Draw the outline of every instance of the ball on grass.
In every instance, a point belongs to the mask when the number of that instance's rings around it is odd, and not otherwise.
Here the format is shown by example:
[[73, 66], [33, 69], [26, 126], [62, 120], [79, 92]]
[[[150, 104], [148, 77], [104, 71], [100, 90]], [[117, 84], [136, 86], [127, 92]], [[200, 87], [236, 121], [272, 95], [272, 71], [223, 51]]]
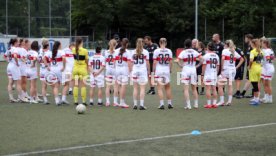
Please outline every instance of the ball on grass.
[[84, 114], [86, 110], [86, 106], [82, 104], [80, 104], [76, 106], [76, 110], [78, 114]]

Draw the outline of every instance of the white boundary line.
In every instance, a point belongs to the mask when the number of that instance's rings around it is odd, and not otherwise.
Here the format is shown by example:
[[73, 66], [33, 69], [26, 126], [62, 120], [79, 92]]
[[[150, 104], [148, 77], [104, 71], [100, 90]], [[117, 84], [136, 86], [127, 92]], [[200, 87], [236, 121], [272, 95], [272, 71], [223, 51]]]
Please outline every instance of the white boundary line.
[[[163, 136], [146, 138], [129, 140], [116, 141], [112, 142], [108, 142], [100, 144], [95, 144], [78, 146], [61, 148], [45, 150], [37, 151], [22, 153], [13, 154], [9, 155], [4, 155], [7, 156], [24, 156], [28, 155], [41, 154], [57, 152], [75, 150], [80, 149], [97, 147], [110, 145], [123, 144], [136, 142], [149, 141], [163, 139], [167, 138], [171, 138], [187, 136], [193, 135], [190, 133], [183, 133], [181, 134], [169, 135]], [[220, 129], [206, 131], [202, 131], [201, 134], [205, 134], [221, 132], [226, 131], [236, 130], [252, 128], [269, 126], [276, 125], [276, 121], [275, 123], [268, 123], [264, 124], [252, 125], [236, 127]]]

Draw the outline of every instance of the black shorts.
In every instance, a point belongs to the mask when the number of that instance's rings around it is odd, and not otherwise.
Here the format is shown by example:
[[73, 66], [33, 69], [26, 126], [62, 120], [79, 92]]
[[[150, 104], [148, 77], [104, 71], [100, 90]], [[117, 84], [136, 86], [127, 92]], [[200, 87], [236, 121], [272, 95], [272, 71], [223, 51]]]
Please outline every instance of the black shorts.
[[243, 80], [244, 72], [244, 66], [241, 66], [237, 71], [236, 69], [236, 73], [235, 80]]
[[202, 73], [202, 66], [199, 66], [196, 71], [197, 71], [197, 75], [201, 75]]
[[150, 53], [149, 55], [149, 59], [150, 69], [151, 74], [153, 71], [153, 61], [154, 63], [153, 57], [153, 53]]
[[246, 75], [246, 79], [249, 80], [249, 70], [247, 70]]

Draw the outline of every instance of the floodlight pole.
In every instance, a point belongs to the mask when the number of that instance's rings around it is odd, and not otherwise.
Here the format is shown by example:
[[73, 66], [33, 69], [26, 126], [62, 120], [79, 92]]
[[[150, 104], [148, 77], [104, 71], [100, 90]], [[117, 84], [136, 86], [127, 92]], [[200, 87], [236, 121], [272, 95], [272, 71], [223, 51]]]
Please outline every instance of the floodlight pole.
[[70, 17], [69, 21], [70, 19], [70, 26], [69, 30], [70, 28], [70, 34], [69, 32], [70, 36], [70, 40], [71, 42], [72, 34], [72, 16], [71, 18], [72, 12], [72, 3], [71, 5], [72, 0], [70, 0], [70, 5], [69, 3], [70, 10], [70, 14], [69, 19]]
[[195, 0], [195, 39], [199, 38], [198, 37], [198, 0]]
[[30, 22], [31, 24], [30, 17], [30, 0], [28, 0], [28, 35], [30, 39]]
[[8, 0], [6, 0], [6, 35], [8, 35]]
[[51, 0], [49, 0], [49, 35], [51, 38]]

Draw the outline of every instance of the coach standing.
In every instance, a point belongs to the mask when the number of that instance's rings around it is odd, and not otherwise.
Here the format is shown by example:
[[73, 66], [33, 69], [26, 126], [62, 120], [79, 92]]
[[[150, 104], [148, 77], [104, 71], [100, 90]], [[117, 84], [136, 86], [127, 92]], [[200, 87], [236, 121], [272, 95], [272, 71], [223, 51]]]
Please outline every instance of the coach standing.
[[154, 51], [158, 48], [158, 45], [152, 42], [152, 40], [150, 36], [145, 36], [144, 39], [144, 44], [145, 42], [144, 49], [146, 49], [149, 53], [149, 57], [150, 69], [150, 73], [149, 77], [150, 83], [149, 82], [150, 86], [150, 90], [146, 93], [149, 94], [153, 95], [155, 94], [154, 83], [154, 81], [153, 83], [151, 77], [153, 70], [153, 55]]
[[[221, 61], [222, 53], [223, 49], [224, 51], [224, 44], [220, 39], [220, 35], [218, 34], [214, 34], [212, 37], [213, 42], [215, 45], [216, 50], [215, 51], [219, 57]], [[221, 72], [221, 71], [221, 67], [218, 73], [219, 76]]]

